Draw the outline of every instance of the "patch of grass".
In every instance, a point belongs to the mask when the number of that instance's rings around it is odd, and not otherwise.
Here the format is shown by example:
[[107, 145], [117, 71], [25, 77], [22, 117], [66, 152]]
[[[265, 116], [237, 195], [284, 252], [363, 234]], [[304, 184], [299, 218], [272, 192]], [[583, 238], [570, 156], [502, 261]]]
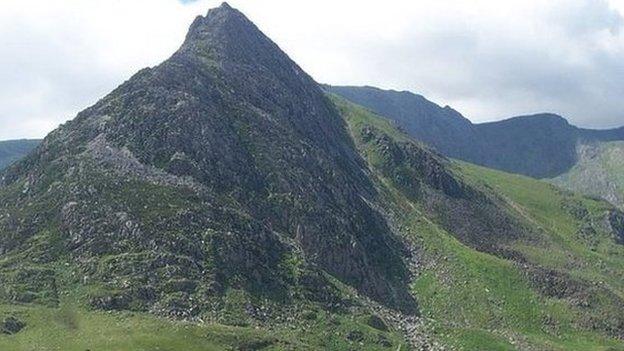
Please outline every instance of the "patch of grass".
[[[36, 307], [3, 306], [4, 310], [11, 310], [18, 314], [27, 324], [26, 328], [17, 334], [9, 336], [0, 336], [0, 350], [65, 350], [69, 351], [104, 350], [218, 350], [245, 345], [265, 345], [295, 343], [295, 340], [279, 340], [265, 333], [249, 329], [212, 325], [200, 326], [187, 323], [168, 321], [145, 315], [126, 313], [112, 313], [74, 311], [68, 320], [67, 310]], [[80, 318], [80, 323], [74, 323], [75, 318]]]
[[[316, 350], [320, 349], [333, 350], [355, 349], [362, 350], [396, 350], [400, 344], [403, 351], [407, 349], [399, 334], [381, 332], [362, 323], [354, 316], [341, 316], [319, 311], [304, 329], [299, 329], [294, 326], [288, 327], [263, 328], [227, 326], [217, 324], [181, 322], [158, 318], [147, 314], [124, 312], [100, 312], [84, 310], [74, 306], [51, 308], [35, 306], [0, 305], [0, 315], [10, 314], [17, 316], [27, 324], [22, 331], [13, 335], [0, 335], [0, 350], [24, 351], [39, 350], [45, 351], [50, 350], [78, 351], [93, 350], [173, 351], [181, 350], [198, 351], [227, 350], [233, 349], [240, 350]], [[348, 335], [362, 336], [357, 340], [348, 340]]]
[[[410, 140], [384, 120], [364, 109], [333, 97], [345, 117], [362, 156], [367, 159], [380, 186], [380, 190], [404, 235], [414, 241], [421, 249], [423, 268], [412, 287], [423, 315], [431, 320], [440, 341], [463, 350], [512, 350], [521, 349], [554, 350], [624, 350], [624, 343], [597, 330], [589, 330], [579, 325], [579, 320], [589, 319], [601, 320], [601, 314], [611, 309], [617, 309], [613, 299], [597, 298], [597, 305], [584, 309], [571, 305], [569, 301], [541, 295], [531, 284], [522, 270], [522, 265], [466, 246], [425, 215], [420, 203], [401, 192], [378, 168], [384, 156], [377, 153], [358, 137], [364, 128], [371, 125], [396, 140]], [[604, 203], [561, 191], [550, 184], [525, 177], [492, 170], [453, 160], [450, 165], [455, 176], [471, 185], [500, 199], [507, 211], [538, 235], [530, 241], [519, 240], [509, 243], [510, 247], [525, 256], [527, 263], [567, 273], [576, 279], [607, 284], [601, 295], [610, 292], [620, 296], [623, 289], [621, 276], [624, 253], [621, 247], [614, 244], [610, 236], [598, 229], [591, 239], [595, 242], [593, 252], [581, 238], [580, 229], [588, 223], [595, 224], [609, 207]]]
[[[624, 290], [624, 282], [620, 273], [624, 268], [624, 246], [614, 244], [612, 235], [601, 231], [600, 225], [593, 225], [598, 230], [590, 236], [593, 242], [591, 248], [581, 236], [580, 229], [587, 223], [600, 223], [610, 206], [604, 202], [583, 197], [577, 194], [567, 193], [548, 183], [522, 176], [509, 174], [465, 163], [460, 163], [460, 169], [471, 181], [486, 184], [506, 199], [516, 211], [542, 233], [543, 244], [517, 243], [516, 247], [533, 262], [555, 269], [564, 269], [576, 276], [585, 280], [607, 282], [618, 291]], [[571, 206], [579, 208], [586, 213], [579, 219], [571, 213]]]

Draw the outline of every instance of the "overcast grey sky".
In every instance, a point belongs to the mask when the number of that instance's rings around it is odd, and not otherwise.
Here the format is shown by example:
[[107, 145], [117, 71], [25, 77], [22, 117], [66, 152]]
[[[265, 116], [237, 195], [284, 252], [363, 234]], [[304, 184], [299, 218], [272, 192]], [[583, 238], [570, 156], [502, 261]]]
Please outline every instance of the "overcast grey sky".
[[[453, 0], [409, 1], [324, 0], [306, 1], [272, 0], [230, 0], [229, 4], [240, 9], [319, 82], [349, 85], [371, 85], [419, 93], [442, 105], [451, 105], [475, 122], [501, 119], [515, 115], [547, 111], [561, 114], [577, 125], [601, 128], [624, 125], [624, 0], [507, 0], [457, 1]], [[141, 68], [158, 64], [176, 50], [193, 18], [221, 2], [211, 0], [183, 1], [177, 0], [1, 0], [0, 9], [0, 139], [42, 136], [103, 96]]]

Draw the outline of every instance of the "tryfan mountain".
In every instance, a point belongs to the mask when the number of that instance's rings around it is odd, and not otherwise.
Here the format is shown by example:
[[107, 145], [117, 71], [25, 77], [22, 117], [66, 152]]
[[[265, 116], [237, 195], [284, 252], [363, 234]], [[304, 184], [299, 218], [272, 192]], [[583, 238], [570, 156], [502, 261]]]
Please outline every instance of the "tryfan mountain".
[[383, 117], [324, 90], [240, 12], [225, 3], [194, 20], [181, 47], [161, 65], [143, 69], [106, 96], [48, 135], [30, 154], [1, 171], [0, 196], [0, 349], [135, 350], [172, 349], [199, 350], [476, 350], [549, 350], [624, 349], [624, 214], [605, 201], [585, 197], [527, 177], [505, 173], [446, 158], [400, 130]]

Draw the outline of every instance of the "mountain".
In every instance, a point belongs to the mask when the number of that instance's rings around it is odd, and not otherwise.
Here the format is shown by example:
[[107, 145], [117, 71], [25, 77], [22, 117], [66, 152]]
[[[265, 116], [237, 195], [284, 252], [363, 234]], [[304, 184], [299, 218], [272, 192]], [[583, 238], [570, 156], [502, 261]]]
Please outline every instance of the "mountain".
[[[290, 320], [293, 314], [302, 315], [309, 305], [322, 307], [324, 311], [341, 310], [352, 304], [339, 288], [346, 284], [357, 294], [407, 315], [415, 315], [417, 306], [408, 286], [409, 269], [403, 257], [407, 250], [376, 205], [377, 189], [367, 174], [366, 164], [355, 149], [340, 115], [320, 87], [240, 12], [225, 4], [195, 19], [180, 49], [159, 66], [142, 70], [105, 97], [47, 136], [35, 152], [4, 170], [0, 192], [3, 213], [0, 219], [1, 299], [18, 303], [33, 303], [60, 306], [68, 294], [91, 309], [141, 311], [174, 318], [211, 320], [231, 324], [248, 324], [247, 320]], [[382, 343], [393, 336], [384, 333]]]
[[624, 207], [624, 142], [619, 141], [607, 142], [589, 142], [580, 143], [578, 147], [579, 160], [575, 166], [567, 172], [553, 179], [554, 183], [568, 189], [590, 195], [605, 199], [621, 208]]
[[[403, 282], [406, 271], [397, 253], [403, 250], [380, 215], [370, 204], [376, 195], [374, 187], [345, 130], [344, 123], [316, 83], [239, 12], [225, 4], [194, 21], [182, 46], [172, 57], [157, 67], [144, 69], [93, 106], [46, 137], [37, 151], [5, 172], [5, 193], [19, 208], [46, 200], [46, 212], [57, 214], [43, 219], [38, 211], [28, 214], [23, 222], [5, 221], [5, 228], [13, 231], [11, 240], [4, 241], [3, 252], [19, 249], [44, 228], [58, 228], [70, 236], [63, 244], [82, 265], [107, 257], [111, 261], [101, 279], [118, 280], [107, 273], [122, 270], [127, 254], [136, 257], [139, 273], [127, 273], [132, 286], [115, 286], [115, 292], [93, 303], [125, 308], [144, 295], [152, 296], [146, 308], [159, 308], [170, 314], [183, 313], [174, 305], [181, 304], [198, 313], [204, 308], [188, 294], [170, 301], [162, 293], [168, 280], [187, 289], [182, 282], [203, 278], [190, 292], [223, 291], [235, 287], [286, 299], [294, 287], [293, 276], [283, 266], [287, 258], [297, 263], [307, 257], [318, 267], [351, 284], [366, 295], [409, 310], [414, 308]], [[303, 277], [318, 286], [323, 280], [316, 272]], [[154, 279], [164, 286], [153, 286], [149, 292], [142, 291]], [[154, 278], [148, 269], [159, 271]]]
[[458, 112], [447, 106], [441, 107], [420, 95], [404, 91], [400, 92], [384, 90], [373, 87], [328, 86], [324, 85], [324, 89], [347, 99], [357, 104], [368, 108], [381, 116], [391, 118], [399, 127], [418, 140], [432, 146], [443, 154], [462, 159], [466, 159], [480, 152], [478, 135], [472, 123]]
[[20, 140], [16, 140], [0, 141], [0, 170], [4, 169], [10, 164], [15, 161], [23, 157], [36, 147], [40, 142], [40, 140], [31, 140], [24, 139]]
[[[439, 326], [434, 331], [446, 345], [464, 350], [579, 350], [607, 348], [620, 350], [624, 323], [620, 317], [624, 284], [621, 273], [624, 267], [621, 255], [624, 251], [624, 214], [602, 200], [585, 198], [532, 178], [501, 172], [462, 162], [450, 161], [430, 151], [398, 130], [389, 122], [365, 109], [350, 105], [335, 97], [347, 121], [361, 153], [367, 160], [389, 203], [385, 206], [398, 223], [404, 236], [417, 242], [421, 270], [413, 283], [413, 290], [423, 315]], [[587, 339], [579, 338], [585, 331], [590, 333]], [[607, 334], [619, 341], [602, 339]]]
[[396, 122], [398, 126], [415, 138], [424, 142], [447, 156], [488, 167], [538, 178], [550, 178], [558, 176], [570, 170], [578, 161], [577, 144], [582, 140], [605, 141], [624, 140], [624, 128], [608, 130], [596, 130], [582, 129], [571, 125], [562, 117], [552, 114], [542, 114], [516, 117], [496, 122], [473, 124], [456, 111], [447, 106], [441, 107], [414, 93], [379, 89], [371, 87], [323, 86], [326, 90], [344, 97]]
[[105, 97], [47, 136], [33, 152], [1, 172], [0, 196], [0, 349], [137, 350], [169, 349], [208, 350], [464, 350], [487, 349], [553, 350], [624, 349], [624, 214], [607, 203], [562, 191], [548, 183], [450, 160], [418, 142], [379, 116], [324, 90], [241, 13], [225, 4], [195, 19], [181, 48], [159, 66], [142, 70]]
[[536, 115], [515, 117], [501, 121], [481, 124], [476, 125], [484, 153], [472, 155], [469, 161], [488, 167], [539, 178], [548, 178], [563, 173], [572, 167], [576, 161], [576, 146], [578, 139], [578, 131], [576, 127], [572, 126], [563, 118], [557, 115], [549, 114], [540, 114]]

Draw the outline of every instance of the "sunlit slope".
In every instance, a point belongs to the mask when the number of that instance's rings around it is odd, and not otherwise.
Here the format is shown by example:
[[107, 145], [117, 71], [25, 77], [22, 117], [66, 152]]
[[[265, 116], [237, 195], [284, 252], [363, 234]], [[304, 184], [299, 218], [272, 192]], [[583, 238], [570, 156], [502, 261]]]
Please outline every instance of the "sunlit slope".
[[571, 170], [553, 179], [554, 183], [562, 187], [589, 195], [600, 197], [605, 199], [620, 207], [624, 207], [624, 142], [618, 141], [612, 142], [598, 142], [581, 144], [578, 148], [579, 161]]
[[48, 350], [78, 351], [91, 350], [124, 350], [141, 351], [164, 350], [212, 351], [223, 350], [342, 350], [356, 347], [360, 350], [386, 350], [407, 349], [399, 333], [381, 331], [368, 325], [366, 317], [331, 315], [324, 313], [312, 314], [297, 327], [284, 325], [275, 327], [269, 330], [252, 326], [228, 326], [219, 324], [175, 321], [159, 318], [144, 313], [90, 311], [71, 305], [54, 308], [33, 305], [27, 306], [12, 306], [0, 305], [0, 316], [15, 316], [25, 323], [24, 329], [14, 335], [0, 334], [0, 350], [15, 351]]
[[[432, 319], [442, 340], [465, 350], [617, 350], [624, 349], [623, 334], [624, 248], [617, 243], [617, 223], [610, 224], [608, 218], [618, 214], [609, 204], [562, 191], [550, 184], [525, 177], [513, 175], [439, 157], [437, 161], [421, 159], [433, 166], [425, 167], [404, 154], [391, 150], [407, 149], [400, 144], [412, 143], [389, 123], [364, 109], [334, 97], [348, 123], [359, 150], [367, 160], [386, 201], [386, 205], [404, 237], [413, 243], [419, 255], [420, 275], [412, 282], [412, 288], [424, 316]], [[473, 218], [464, 218], [476, 239], [461, 233], [464, 227], [455, 225], [438, 213], [454, 209], [458, 215], [469, 213], [462, 206], [462, 196], [474, 196], [479, 206], [497, 214], [472, 211]], [[456, 201], [445, 188], [435, 189], [435, 180], [445, 178], [441, 175], [444, 168], [465, 191]], [[499, 228], [488, 228], [478, 216], [484, 216], [504, 224]], [[503, 226], [513, 222], [519, 232]], [[433, 201], [431, 197], [448, 199], [444, 201]], [[428, 183], [423, 176], [432, 178]]]

